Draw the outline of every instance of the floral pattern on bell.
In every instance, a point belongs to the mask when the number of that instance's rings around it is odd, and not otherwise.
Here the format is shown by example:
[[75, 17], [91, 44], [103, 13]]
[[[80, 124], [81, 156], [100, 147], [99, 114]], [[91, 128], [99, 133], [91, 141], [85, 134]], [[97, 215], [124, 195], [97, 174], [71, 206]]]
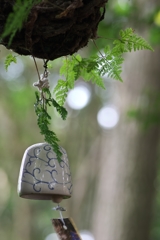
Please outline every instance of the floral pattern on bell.
[[60, 147], [62, 154], [61, 161], [59, 162], [55, 153], [50, 145], [46, 143], [39, 143], [31, 146], [26, 150], [23, 157], [21, 166], [20, 171], [18, 183], [18, 192], [20, 197], [32, 199], [38, 199], [47, 200], [54, 199], [54, 195], [59, 196], [62, 198], [67, 198], [71, 197], [72, 191], [72, 185], [71, 174], [67, 154], [64, 148]]

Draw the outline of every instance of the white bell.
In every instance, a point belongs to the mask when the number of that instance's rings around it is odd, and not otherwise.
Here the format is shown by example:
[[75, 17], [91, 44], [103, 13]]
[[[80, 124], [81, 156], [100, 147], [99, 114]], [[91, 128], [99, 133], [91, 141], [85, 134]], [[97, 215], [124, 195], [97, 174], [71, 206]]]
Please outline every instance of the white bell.
[[68, 159], [66, 151], [60, 146], [60, 150], [62, 153], [61, 161], [59, 162], [56, 155], [51, 146], [47, 143], [39, 143], [33, 145], [26, 149], [23, 157], [21, 166], [20, 171], [18, 183], [18, 192], [19, 196], [23, 198], [43, 200], [51, 200], [57, 203], [64, 199], [71, 197], [72, 191], [72, 183], [71, 176]]

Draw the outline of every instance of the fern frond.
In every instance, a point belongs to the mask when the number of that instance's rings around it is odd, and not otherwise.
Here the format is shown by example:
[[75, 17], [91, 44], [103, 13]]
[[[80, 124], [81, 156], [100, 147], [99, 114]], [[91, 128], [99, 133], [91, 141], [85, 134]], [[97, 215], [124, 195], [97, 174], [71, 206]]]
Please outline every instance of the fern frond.
[[[65, 77], [65, 81], [60, 79], [57, 84], [54, 90], [56, 100], [60, 106], [63, 106], [67, 97], [68, 92], [69, 90], [74, 88], [75, 81], [77, 80], [81, 73], [81, 70], [82, 64], [81, 64], [82, 59], [79, 55], [74, 56], [73, 54], [73, 56], [64, 60], [63, 63], [62, 67], [60, 69], [60, 75], [62, 75]], [[81, 67], [80, 68], [80, 63], [81, 65]]]
[[57, 111], [61, 116], [63, 120], [65, 120], [67, 116], [67, 110], [63, 107], [61, 106], [53, 99], [50, 91], [49, 88], [45, 88], [44, 87], [43, 92], [48, 94], [48, 97], [45, 97], [45, 104], [51, 106], [52, 103], [53, 107], [55, 107]]
[[57, 85], [54, 91], [56, 100], [61, 107], [66, 99], [68, 91], [73, 88], [76, 80], [80, 77], [82, 77], [84, 81], [91, 81], [101, 87], [105, 89], [104, 83], [102, 78], [106, 73], [110, 77], [120, 81], [122, 81], [121, 75], [122, 71], [122, 64], [124, 61], [123, 54], [130, 51], [134, 50], [146, 49], [153, 50], [151, 46], [141, 37], [135, 34], [131, 28], [127, 28], [125, 31], [121, 30], [119, 34], [120, 38], [113, 42], [113, 46], [111, 49], [108, 45], [104, 48], [103, 53], [98, 54], [89, 58], [82, 58], [80, 55], [76, 54], [69, 57], [63, 62], [63, 65], [60, 70], [60, 74], [64, 76], [66, 80], [59, 80]]
[[13, 6], [13, 11], [9, 16], [7, 19], [4, 30], [3, 35], [2, 33], [1, 38], [5, 38], [5, 37], [9, 36], [9, 41], [8, 45], [10, 45], [17, 31], [21, 30], [22, 27], [24, 22], [26, 21], [30, 11], [33, 6], [38, 3], [42, 1], [40, 0], [30, 0], [26, 1], [20, 0], [16, 0], [16, 1]]
[[67, 111], [64, 107], [60, 106], [52, 97], [52, 101], [51, 99], [52, 103], [52, 105], [56, 108], [57, 112], [61, 115], [62, 119], [65, 120], [67, 116]]
[[122, 81], [122, 79], [120, 75], [122, 71], [122, 67], [121, 66], [124, 60], [122, 56], [123, 53], [134, 50], [134, 51], [142, 49], [146, 49], [153, 50], [151, 46], [141, 37], [136, 35], [131, 28], [128, 28], [128, 29], [120, 31], [120, 39], [118, 39], [113, 42], [114, 46], [111, 50], [109, 46], [104, 47], [104, 56], [100, 59], [101, 58], [98, 59], [99, 65], [99, 71], [102, 76], [106, 73], [107, 73], [109, 77]]
[[98, 68], [97, 56], [96, 56], [89, 58], [87, 62], [87, 58], [86, 60], [86, 64], [85, 62], [86, 66], [85, 66], [88, 73], [92, 71], [93, 71]]
[[76, 74], [74, 70], [75, 63], [75, 59], [71, 57], [72, 58], [66, 58], [63, 62], [63, 64], [61, 68], [60, 69], [60, 74], [64, 76], [66, 79], [68, 86], [70, 89], [74, 88], [75, 76]]
[[112, 49], [112, 53], [114, 56], [121, 55], [124, 53], [128, 52], [128, 48], [127, 47], [124, 43], [125, 42], [123, 42], [119, 39], [113, 41], [114, 47]]
[[81, 73], [82, 69], [86, 68], [87, 63], [87, 59], [83, 58], [79, 55], [78, 54], [76, 55], [71, 56], [74, 57], [76, 61], [75, 60], [75, 65], [73, 69], [75, 73], [75, 79], [77, 80], [81, 75]]
[[119, 34], [120, 36], [120, 37], [119, 41], [114, 41], [113, 44], [117, 45], [118, 48], [123, 45], [123, 49], [124, 48], [126, 52], [126, 50], [131, 52], [132, 50], [137, 51], [135, 50], [140, 50], [147, 49], [153, 51], [153, 49], [147, 41], [143, 38], [135, 34], [132, 28], [128, 28], [125, 30], [121, 30]]
[[5, 66], [6, 72], [8, 69], [8, 68], [12, 62], [17, 63], [17, 61], [16, 57], [11, 54], [7, 55], [7, 56], [5, 60]]
[[92, 70], [89, 72], [87, 72], [87, 71], [83, 69], [81, 72], [81, 75], [85, 82], [86, 81], [90, 81], [95, 84], [104, 89], [105, 89], [104, 83], [101, 76], [99, 74], [97, 69]]
[[[85, 81], [91, 81], [95, 84], [104, 89], [105, 89], [105, 87], [102, 78], [99, 74], [99, 66], [97, 60], [95, 56], [92, 57], [87, 59], [88, 58], [79, 58], [79, 59], [76, 64], [74, 68], [75, 71], [79, 78], [81, 76], [84, 80]], [[77, 73], [78, 71], [78, 75]]]
[[58, 144], [59, 140], [54, 132], [49, 129], [50, 122], [51, 118], [50, 116], [45, 109], [43, 105], [42, 99], [41, 101], [39, 95], [36, 91], [36, 102], [34, 106], [35, 106], [35, 112], [37, 116], [37, 123], [40, 129], [40, 132], [43, 136], [44, 134], [44, 140], [49, 143], [52, 147], [57, 156], [58, 161], [59, 161], [60, 163], [62, 154], [61, 152]]
[[110, 46], [106, 46], [104, 50], [104, 54], [102, 55], [97, 59], [99, 67], [99, 72], [100, 76], [105, 76], [103, 75], [108, 74], [108, 77], [110, 77], [120, 81], [122, 81], [122, 79], [120, 75], [122, 71], [122, 67], [121, 66], [124, 60], [120, 51], [121, 50], [115, 50], [114, 48], [110, 49]]
[[58, 80], [58, 82], [55, 88], [54, 87], [54, 92], [56, 100], [60, 106], [63, 106], [65, 102], [67, 96], [68, 90], [69, 92], [69, 88], [67, 82], [68, 81], [60, 80], [62, 79]]

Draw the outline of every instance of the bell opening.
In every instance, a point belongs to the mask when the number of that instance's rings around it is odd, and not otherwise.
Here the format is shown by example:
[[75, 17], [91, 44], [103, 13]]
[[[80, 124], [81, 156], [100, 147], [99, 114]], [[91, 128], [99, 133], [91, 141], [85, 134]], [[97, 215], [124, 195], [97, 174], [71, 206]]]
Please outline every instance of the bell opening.
[[58, 194], [53, 195], [49, 194], [34, 194], [30, 193], [32, 194], [26, 194], [18, 195], [22, 198], [37, 200], [51, 200], [56, 203], [58, 203], [62, 201], [63, 199], [67, 199], [71, 197], [72, 196], [56, 195]]

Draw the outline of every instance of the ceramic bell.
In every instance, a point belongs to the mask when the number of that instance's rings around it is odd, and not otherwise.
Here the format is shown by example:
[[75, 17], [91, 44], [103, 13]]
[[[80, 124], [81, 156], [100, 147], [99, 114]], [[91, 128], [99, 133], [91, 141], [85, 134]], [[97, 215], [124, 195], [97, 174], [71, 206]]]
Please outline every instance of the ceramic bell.
[[70, 170], [66, 151], [60, 146], [60, 150], [62, 153], [61, 161], [59, 162], [56, 155], [51, 146], [47, 143], [39, 143], [31, 146], [26, 150], [23, 157], [21, 166], [20, 171], [18, 183], [18, 190], [19, 196], [23, 198], [43, 200], [52, 200], [57, 203], [64, 199], [71, 197], [72, 189], [72, 183]]

